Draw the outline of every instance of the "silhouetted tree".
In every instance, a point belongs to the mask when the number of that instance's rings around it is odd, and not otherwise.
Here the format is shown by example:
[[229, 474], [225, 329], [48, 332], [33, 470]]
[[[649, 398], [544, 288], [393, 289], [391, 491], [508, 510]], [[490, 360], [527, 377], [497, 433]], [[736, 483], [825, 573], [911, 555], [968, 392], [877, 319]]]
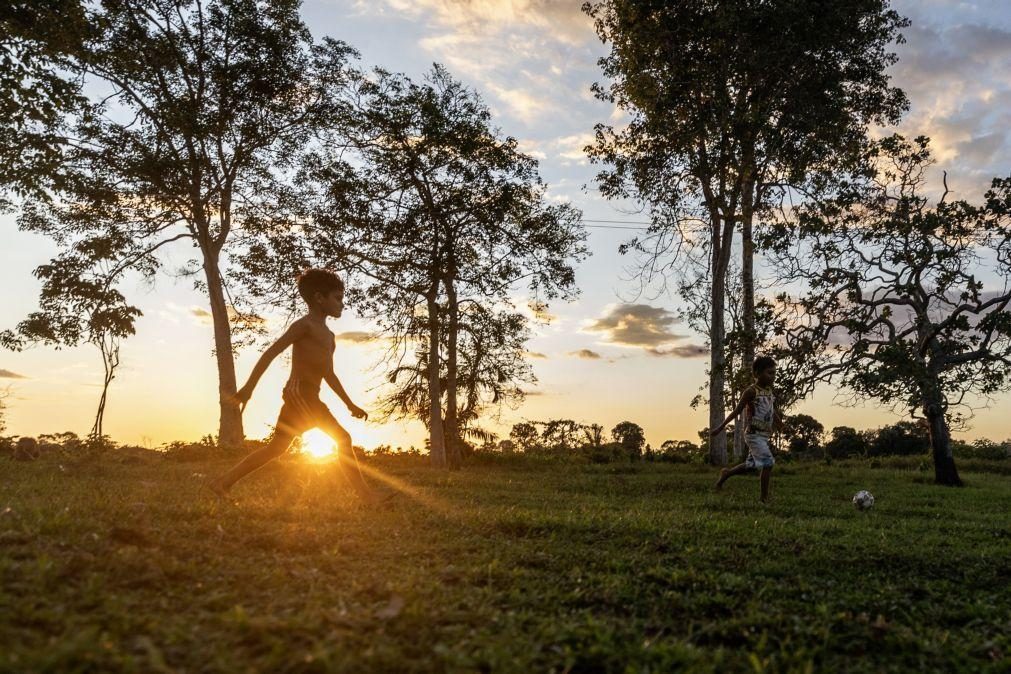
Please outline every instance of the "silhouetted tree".
[[201, 278], [195, 284], [208, 294], [219, 383], [219, 441], [225, 445], [239, 445], [243, 436], [240, 412], [232, 397], [236, 389], [233, 356], [233, 330], [257, 324], [256, 317], [242, 310], [241, 298], [228, 283], [228, 265], [237, 237], [252, 221], [277, 219], [285, 214], [277, 204], [283, 178], [314, 128], [330, 124], [350, 49], [330, 39], [316, 45], [300, 19], [297, 0], [280, 0], [266, 6], [253, 0], [123, 0], [86, 6], [86, 22], [92, 27], [61, 65], [93, 94], [97, 104], [71, 122], [63, 139], [58, 200], [38, 199], [29, 204], [20, 223], [23, 228], [83, 243], [112, 236], [128, 241], [108, 273], [115, 279], [132, 269], [149, 276], [158, 268], [158, 253], [178, 241], [198, 251], [185, 273]]
[[924, 424], [911, 421], [902, 421], [883, 427], [874, 432], [867, 450], [867, 456], [912, 455], [926, 455], [930, 449], [930, 440], [928, 431]]
[[821, 448], [825, 428], [819, 421], [810, 415], [802, 414], [797, 414], [786, 417], [783, 433], [784, 439], [788, 442], [789, 452], [809, 452]]
[[579, 446], [582, 425], [570, 419], [556, 419], [537, 423], [541, 428], [541, 441], [544, 446], [551, 449], [567, 451]]
[[688, 463], [705, 458], [705, 452], [700, 446], [687, 440], [666, 440], [661, 445], [659, 453], [659, 461]]
[[[680, 290], [686, 294], [708, 294], [705, 324], [693, 326], [708, 335], [710, 344], [710, 427], [723, 421], [726, 378], [725, 334], [726, 286], [735, 229], [740, 226], [742, 237], [742, 371], [750, 370], [755, 348], [753, 253], [753, 218], [781, 198], [786, 186], [805, 184], [811, 175], [850, 157], [863, 141], [868, 124], [895, 121], [906, 105], [902, 92], [889, 86], [885, 70], [896, 58], [886, 48], [906, 22], [881, 0], [820, 4], [815, 12], [809, 4], [788, 1], [606, 0], [584, 3], [584, 11], [594, 19], [598, 35], [612, 50], [598, 62], [610, 83], [593, 87], [598, 97], [623, 109], [632, 119], [621, 128], [598, 124], [594, 143], [588, 149], [592, 160], [611, 166], [598, 175], [597, 183], [606, 198], [635, 200], [650, 212], [650, 232], [623, 245], [645, 256], [641, 276], [647, 284], [670, 273], [681, 274]], [[709, 444], [713, 463], [726, 464], [726, 436], [722, 433]]]
[[866, 456], [868, 445], [866, 437], [855, 429], [850, 427], [841, 426], [831, 429], [831, 437], [824, 447], [827, 455], [833, 458], [847, 458], [857, 456]]
[[[789, 278], [807, 283], [809, 291], [796, 297], [784, 293], [779, 302], [791, 327], [785, 335], [791, 353], [809, 368], [811, 379], [836, 381], [860, 397], [874, 399], [924, 417], [928, 425], [937, 484], [961, 485], [951, 450], [950, 423], [961, 421], [971, 409], [956, 410], [970, 394], [988, 396], [1011, 386], [1011, 191], [1011, 178], [994, 180], [981, 205], [949, 200], [946, 185], [941, 199], [933, 206], [923, 194], [925, 172], [931, 163], [926, 137], [910, 142], [897, 135], [882, 140], [874, 150], [876, 169], [867, 181], [843, 182], [832, 195], [800, 209], [797, 245], [791, 245], [784, 233], [781, 261]], [[984, 264], [987, 277], [979, 276]]]
[[[521, 384], [535, 381], [529, 362], [525, 358], [526, 344], [530, 334], [525, 315], [513, 312], [489, 312], [479, 305], [468, 303], [463, 307], [457, 326], [459, 336], [457, 346], [459, 357], [458, 375], [454, 380], [456, 398], [459, 402], [458, 420], [460, 435], [487, 443], [488, 433], [477, 425], [481, 416], [491, 410], [497, 412], [506, 407], [514, 409], [526, 398]], [[428, 419], [429, 402], [428, 363], [430, 350], [427, 332], [417, 330], [415, 340], [415, 360], [400, 359], [392, 368], [388, 376], [391, 390], [384, 395], [382, 407], [386, 417]], [[440, 387], [450, 396], [448, 364], [443, 358], [440, 362]], [[449, 330], [442, 330], [444, 340]]]
[[591, 447], [598, 448], [602, 446], [603, 442], [603, 438], [604, 426], [594, 423], [592, 424], [584, 425], [582, 431], [587, 442]]
[[80, 48], [90, 29], [80, 0], [10, 0], [0, 5], [0, 119], [0, 192], [7, 191], [21, 197], [46, 198], [52, 188], [60, 189], [65, 167], [63, 151], [68, 115], [89, 113], [86, 100], [80, 93], [80, 80], [70, 76], [71, 55]]
[[[524, 284], [537, 301], [576, 295], [573, 263], [585, 255], [579, 212], [568, 205], [549, 205], [535, 159], [519, 151], [517, 141], [492, 126], [490, 111], [477, 94], [452, 78], [442, 66], [435, 66], [422, 84], [382, 70], [358, 75], [349, 104], [340, 110], [339, 131], [342, 144], [311, 155], [302, 174], [309, 217], [292, 230], [266, 232], [272, 242], [245, 259], [256, 277], [262, 269], [276, 268], [273, 278], [287, 279], [295, 267], [310, 261], [351, 270], [364, 282], [349, 298], [405, 351], [418, 341], [427, 346], [415, 361], [426, 363], [429, 408], [424, 419], [429, 431], [432, 462], [438, 466], [458, 467], [461, 403], [456, 394], [466, 390], [460, 344], [466, 338], [463, 324], [512, 309], [515, 289]], [[503, 391], [523, 370], [514, 364], [501, 370]], [[286, 258], [276, 258], [277, 249], [290, 251]]]
[[629, 421], [623, 421], [615, 426], [611, 432], [612, 439], [628, 452], [629, 457], [633, 460], [637, 460], [641, 458], [645, 439], [644, 431], [641, 426]]
[[523, 451], [528, 451], [536, 447], [539, 441], [540, 435], [535, 424], [528, 422], [522, 422], [514, 424], [510, 432], [510, 439]]
[[100, 350], [104, 371], [102, 391], [90, 437], [93, 441], [102, 442], [104, 438], [104, 418], [109, 388], [119, 364], [119, 343], [121, 339], [133, 334], [135, 319], [141, 315], [140, 310], [129, 304], [114, 284], [117, 277], [110, 272], [117, 264], [123, 249], [132, 243], [111, 233], [104, 237], [95, 236], [73, 244], [70, 250], [35, 270], [35, 276], [41, 280], [40, 310], [31, 314], [14, 329], [0, 333], [0, 346], [20, 350], [30, 343], [40, 343], [60, 347], [89, 343]]

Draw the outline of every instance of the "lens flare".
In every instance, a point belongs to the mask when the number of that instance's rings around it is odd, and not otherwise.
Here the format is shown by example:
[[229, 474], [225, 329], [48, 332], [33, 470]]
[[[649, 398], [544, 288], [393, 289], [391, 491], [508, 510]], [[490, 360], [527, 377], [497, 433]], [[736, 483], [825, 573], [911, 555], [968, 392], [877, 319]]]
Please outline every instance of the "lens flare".
[[335, 444], [331, 438], [318, 429], [314, 429], [307, 432], [302, 435], [302, 451], [310, 457], [318, 459], [336, 457], [336, 448]]

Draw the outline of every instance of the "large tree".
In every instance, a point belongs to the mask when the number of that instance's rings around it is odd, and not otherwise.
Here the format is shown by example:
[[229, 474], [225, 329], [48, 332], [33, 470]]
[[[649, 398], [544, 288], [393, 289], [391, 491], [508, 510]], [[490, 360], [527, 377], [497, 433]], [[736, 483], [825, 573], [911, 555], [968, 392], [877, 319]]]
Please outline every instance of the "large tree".
[[62, 237], [73, 243], [101, 239], [111, 232], [128, 242], [108, 271], [113, 280], [134, 268], [149, 274], [158, 266], [159, 252], [174, 244], [191, 246], [196, 255], [189, 269], [208, 298], [213, 329], [220, 412], [219, 443], [236, 446], [243, 438], [240, 410], [232, 397], [236, 389], [233, 331], [256, 321], [242, 308], [241, 289], [228, 282], [230, 255], [241, 232], [252, 222], [279, 216], [276, 202], [277, 186], [316, 128], [330, 125], [335, 100], [343, 86], [349, 48], [332, 40], [316, 44], [299, 17], [299, 2], [288, 0], [264, 4], [251, 0], [123, 0], [87, 6], [85, 21], [91, 28], [62, 64], [93, 95], [95, 106], [72, 121], [62, 141], [62, 174], [55, 200], [41, 199], [29, 204], [21, 223], [24, 228]]
[[926, 172], [931, 163], [927, 138], [910, 141], [894, 135], [877, 144], [871, 154], [876, 169], [867, 181], [843, 182], [830, 195], [806, 205], [797, 215], [798, 227], [784, 227], [777, 237], [785, 279], [802, 283], [805, 290], [780, 297], [786, 349], [814, 381], [833, 381], [865, 399], [874, 399], [926, 419], [937, 484], [961, 484], [952, 453], [950, 426], [972, 411], [965, 403], [972, 396], [988, 397], [1011, 386], [1011, 179], [996, 179], [980, 204], [950, 199], [945, 176], [941, 199], [933, 203], [925, 194]]
[[[853, 2], [724, 1], [605, 0], [584, 5], [601, 39], [612, 47], [599, 64], [610, 83], [593, 87], [598, 97], [619, 107], [630, 117], [626, 126], [597, 125], [595, 142], [587, 149], [592, 160], [609, 166], [597, 176], [600, 190], [609, 199], [633, 199], [650, 213], [650, 232], [624, 246], [646, 256], [641, 269], [648, 283], [667, 273], [685, 270], [684, 257], [693, 258], [705, 275], [682, 285], [692, 293], [705, 292], [709, 311], [697, 328], [708, 334], [710, 346], [709, 391], [710, 428], [722, 422], [728, 374], [726, 358], [726, 287], [735, 231], [741, 232], [741, 369], [749, 371], [755, 353], [754, 250], [754, 219], [784, 194], [784, 187], [806, 183], [812, 173], [827, 169], [853, 155], [870, 123], [894, 121], [906, 105], [902, 92], [889, 86], [885, 70], [895, 59], [887, 49], [905, 23], [883, 0], [857, 0]], [[709, 445], [712, 462], [726, 463], [726, 437], [722, 433]]]
[[[264, 235], [271, 242], [253, 250], [246, 263], [253, 275], [285, 281], [299, 265], [320, 264], [349, 270], [358, 280], [349, 291], [349, 299], [393, 341], [394, 373], [407, 357], [409, 369], [425, 368], [425, 393], [411, 382], [406, 400], [428, 404], [422, 418], [429, 430], [432, 462], [436, 465], [459, 466], [461, 429], [473, 421], [480, 390], [501, 396], [524, 379], [524, 369], [516, 364], [524, 328], [513, 319], [515, 292], [526, 290], [535, 302], [576, 295], [573, 263], [585, 254], [579, 211], [568, 205], [550, 205], [535, 159], [519, 151], [517, 141], [492, 126], [491, 113], [476, 93], [452, 78], [442, 66], [436, 66], [423, 82], [380, 70], [358, 76], [348, 103], [340, 109], [337, 130], [342, 144], [315, 153], [305, 162], [298, 199], [307, 213], [296, 229], [265, 228]], [[273, 288], [261, 282], [259, 291], [268, 294]], [[503, 347], [493, 347], [499, 337]]]

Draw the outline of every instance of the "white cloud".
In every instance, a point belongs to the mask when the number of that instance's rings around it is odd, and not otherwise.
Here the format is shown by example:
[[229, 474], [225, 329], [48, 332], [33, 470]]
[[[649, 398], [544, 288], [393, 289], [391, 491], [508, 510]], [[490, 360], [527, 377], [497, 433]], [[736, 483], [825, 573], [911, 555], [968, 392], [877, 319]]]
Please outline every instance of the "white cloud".
[[898, 127], [907, 137], [922, 134], [932, 137], [931, 147], [939, 168], [949, 171], [949, 182], [958, 198], [977, 200], [994, 175], [1006, 175], [1008, 168], [1004, 159], [1011, 148], [1011, 74], [1011, 31], [996, 26], [979, 23], [935, 24], [936, 18], [923, 7], [911, 4], [907, 9], [914, 24], [903, 31], [907, 42], [897, 48], [899, 62], [892, 67], [893, 83], [906, 91], [911, 103], [910, 111]]

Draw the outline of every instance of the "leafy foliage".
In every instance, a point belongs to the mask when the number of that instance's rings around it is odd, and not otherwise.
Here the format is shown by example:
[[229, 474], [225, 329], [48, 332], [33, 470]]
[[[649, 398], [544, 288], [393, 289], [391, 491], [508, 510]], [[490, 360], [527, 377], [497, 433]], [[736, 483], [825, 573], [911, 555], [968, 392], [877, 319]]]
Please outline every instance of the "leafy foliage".
[[[959, 483], [951, 453], [949, 425], [971, 411], [961, 406], [969, 395], [987, 396], [1011, 387], [1011, 212], [1011, 179], [995, 179], [981, 205], [947, 200], [948, 190], [933, 207], [923, 193], [926, 170], [931, 163], [926, 137], [910, 141], [895, 135], [878, 143], [872, 151], [877, 170], [866, 180], [838, 182], [832, 194], [800, 209], [798, 239], [781, 230], [780, 262], [787, 278], [804, 282], [807, 292], [795, 297], [785, 293], [779, 300], [786, 351], [806, 370], [809, 381], [836, 381], [859, 396], [922, 415], [929, 424], [938, 482], [949, 484]], [[980, 269], [985, 262], [987, 274], [981, 278]]]
[[525, 318], [515, 312], [512, 292], [525, 286], [536, 302], [576, 296], [573, 264], [586, 255], [579, 211], [568, 205], [550, 205], [534, 158], [519, 151], [517, 139], [505, 136], [492, 125], [491, 113], [477, 94], [453, 79], [446, 69], [436, 65], [422, 83], [383, 70], [357, 74], [348, 102], [339, 108], [335, 129], [341, 144], [309, 154], [300, 174], [305, 218], [294, 228], [267, 227], [244, 260], [252, 283], [260, 283], [265, 295], [287, 283], [294, 271], [309, 263], [347, 270], [355, 277], [347, 298], [392, 341], [388, 359], [393, 389], [386, 401], [387, 412], [421, 417], [429, 427], [433, 462], [443, 463], [443, 425], [452, 466], [454, 444], [485, 402], [502, 403], [523, 398], [519, 385], [530, 380], [530, 372], [521, 355], [528, 331]]

